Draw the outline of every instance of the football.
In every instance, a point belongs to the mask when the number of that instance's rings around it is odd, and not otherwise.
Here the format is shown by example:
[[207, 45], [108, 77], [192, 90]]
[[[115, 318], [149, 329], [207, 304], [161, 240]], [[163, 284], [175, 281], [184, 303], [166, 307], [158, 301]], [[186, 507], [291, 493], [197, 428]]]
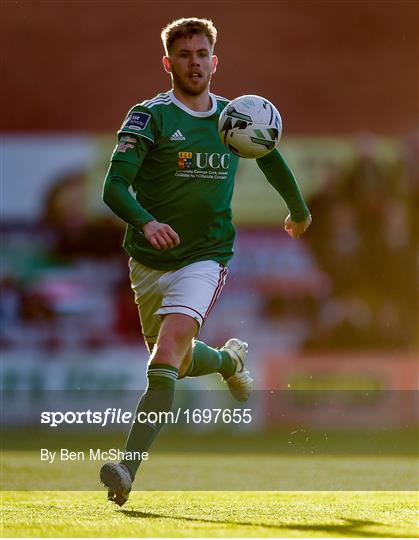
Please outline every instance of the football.
[[276, 108], [268, 99], [255, 95], [244, 95], [232, 100], [223, 110], [220, 114], [218, 128], [221, 139], [225, 146], [233, 153], [244, 158], [260, 158], [273, 151], [280, 141], [282, 130], [282, 120], [280, 114]]

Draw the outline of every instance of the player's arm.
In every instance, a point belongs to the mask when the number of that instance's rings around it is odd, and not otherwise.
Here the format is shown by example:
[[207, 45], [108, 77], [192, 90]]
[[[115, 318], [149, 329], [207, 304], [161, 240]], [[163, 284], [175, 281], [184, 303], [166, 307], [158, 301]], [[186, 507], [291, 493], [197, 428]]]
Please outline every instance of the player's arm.
[[127, 223], [143, 233], [146, 238], [155, 249], [164, 249], [177, 246], [180, 241], [178, 235], [168, 224], [160, 223], [133, 197], [129, 190], [137, 175], [148, 150], [148, 142], [141, 137], [137, 138], [122, 132], [119, 137], [119, 142], [113, 154], [104, 184], [103, 191], [103, 200], [117, 216]]
[[103, 200], [117, 216], [130, 225], [141, 231], [145, 224], [155, 219], [148, 211], [144, 209], [130, 193], [129, 188], [134, 181], [138, 173], [139, 167], [131, 163], [123, 161], [111, 161], [105, 180], [103, 188]]
[[284, 228], [291, 238], [295, 239], [302, 235], [311, 224], [311, 216], [299, 189], [296, 179], [279, 151], [277, 149], [262, 158], [256, 160], [259, 167], [261, 169], [268, 181], [281, 196], [284, 200], [290, 212], [286, 219]]

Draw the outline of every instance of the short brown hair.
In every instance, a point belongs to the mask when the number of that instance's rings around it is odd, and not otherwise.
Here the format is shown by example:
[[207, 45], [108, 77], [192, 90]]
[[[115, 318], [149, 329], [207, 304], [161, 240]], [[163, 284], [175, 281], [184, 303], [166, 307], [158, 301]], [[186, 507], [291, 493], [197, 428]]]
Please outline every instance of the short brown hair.
[[166, 54], [167, 56], [169, 54], [173, 46], [174, 41], [179, 38], [186, 37], [191, 37], [196, 34], [205, 34], [212, 48], [214, 48], [217, 37], [217, 31], [211, 20], [196, 18], [184, 18], [176, 20], [168, 24], [162, 31], [161, 36]]

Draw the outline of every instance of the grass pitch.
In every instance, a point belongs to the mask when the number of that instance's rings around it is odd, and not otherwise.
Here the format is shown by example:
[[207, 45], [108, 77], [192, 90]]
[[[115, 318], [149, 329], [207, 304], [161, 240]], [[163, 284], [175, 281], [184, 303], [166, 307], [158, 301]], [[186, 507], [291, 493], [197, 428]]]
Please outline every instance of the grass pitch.
[[2, 493], [3, 524], [2, 535], [9, 537], [358, 537], [416, 537], [418, 533], [417, 522], [418, 500], [416, 492], [155, 492], [134, 492], [125, 506], [121, 509], [105, 502], [105, 492], [21, 491]]
[[[39, 460], [39, 450], [16, 448], [2, 450], [2, 535], [8, 537], [303, 537], [416, 537], [418, 508], [417, 488], [418, 480], [416, 452], [396, 455], [392, 446], [385, 452], [386, 444], [374, 444], [382, 450], [382, 454], [343, 453], [350, 446], [336, 435], [336, 443], [340, 444], [335, 453], [318, 454], [314, 445], [301, 448], [306, 454], [293, 455], [287, 437], [283, 453], [273, 452], [267, 439], [262, 440], [267, 452], [255, 452], [248, 439], [243, 440], [239, 446], [235, 440], [231, 451], [217, 452], [221, 444], [220, 437], [200, 443], [207, 448], [207, 453], [192, 450], [193, 439], [188, 439], [188, 453], [180, 445], [169, 452], [154, 452], [149, 463], [143, 465], [134, 486], [135, 491], [122, 509], [107, 503], [105, 490], [99, 491], [98, 472], [101, 464], [96, 462], [65, 462], [49, 465]], [[61, 446], [88, 448], [90, 443], [73, 434], [72, 440]], [[104, 448], [114, 447], [114, 441], [98, 441], [96, 436], [91, 443]], [[39, 439], [25, 433], [25, 440], [34, 441], [39, 447]], [[51, 448], [50, 441], [45, 438], [41, 443]], [[45, 491], [24, 491], [36, 487]], [[14, 442], [16, 438], [6, 437], [5, 441]], [[400, 437], [392, 437], [400, 445]], [[330, 451], [331, 435], [327, 442]]]
[[[142, 491], [340, 491], [415, 491], [418, 486], [418, 475], [417, 460], [411, 456], [293, 456], [245, 454], [173, 453], [153, 453], [152, 459], [142, 466], [134, 487]], [[86, 460], [80, 461], [61, 461], [57, 459], [51, 464], [45, 461], [40, 462], [39, 452], [3, 452], [1, 487], [6, 491], [28, 491], [39, 485], [43, 491], [94, 491], [100, 487], [98, 472], [103, 462]]]

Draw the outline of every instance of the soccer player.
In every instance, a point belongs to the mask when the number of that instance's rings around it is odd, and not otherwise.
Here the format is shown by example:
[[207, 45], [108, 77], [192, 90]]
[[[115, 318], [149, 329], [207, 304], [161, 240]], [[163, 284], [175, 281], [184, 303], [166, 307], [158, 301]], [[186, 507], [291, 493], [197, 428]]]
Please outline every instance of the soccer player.
[[[227, 275], [227, 264], [232, 256], [235, 231], [232, 221], [231, 202], [238, 159], [222, 144], [217, 130], [219, 114], [229, 101], [210, 92], [210, 81], [217, 68], [218, 60], [214, 53], [217, 31], [210, 20], [191, 18], [177, 20], [168, 25], [161, 34], [165, 51], [163, 66], [172, 79], [172, 89], [133, 107], [128, 113], [118, 134], [118, 143], [113, 153], [104, 186], [103, 200], [127, 225], [124, 246], [129, 255], [130, 278], [140, 316], [145, 341], [150, 353], [147, 373], [148, 385], [139, 402], [136, 413], [171, 411], [177, 379], [219, 373], [235, 398], [241, 401], [247, 400], [252, 390], [253, 381], [246, 367], [247, 343], [235, 338], [230, 339], [219, 351], [196, 339], [200, 330], [221, 292]], [[311, 223], [311, 218], [294, 177], [279, 152], [275, 150], [257, 161], [266, 178], [285, 200], [290, 212], [285, 222], [285, 229], [292, 238], [298, 238]], [[108, 489], [108, 499], [122, 506], [128, 498], [140, 461], [126, 459], [117, 464], [107, 462], [100, 471], [101, 480]], [[126, 442], [125, 453], [147, 452], [162, 424], [134, 422]], [[128, 191], [131, 186], [135, 197]]]

